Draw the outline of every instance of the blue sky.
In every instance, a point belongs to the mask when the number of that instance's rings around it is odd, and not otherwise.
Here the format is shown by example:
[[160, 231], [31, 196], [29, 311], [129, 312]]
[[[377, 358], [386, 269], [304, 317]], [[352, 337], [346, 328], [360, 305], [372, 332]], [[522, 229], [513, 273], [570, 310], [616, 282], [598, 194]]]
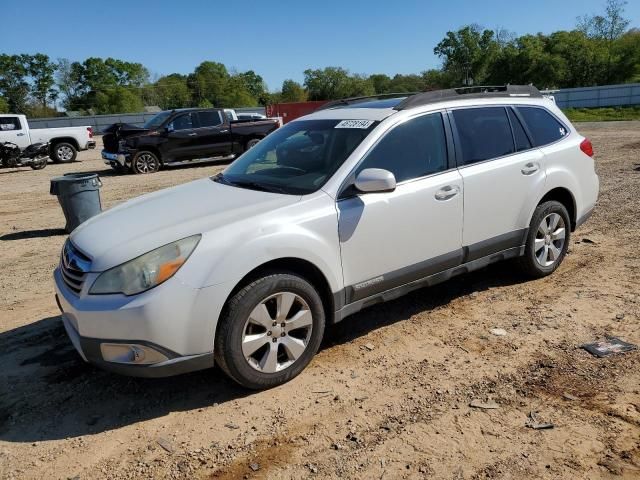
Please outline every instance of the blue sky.
[[[31, 0], [27, 2], [2, 2], [2, 29], [0, 53], [45, 53], [54, 59], [62, 57], [81, 61], [90, 56], [111, 57], [143, 63], [153, 74], [190, 73], [202, 60], [214, 60], [241, 71], [252, 69], [262, 75], [271, 90], [278, 89], [285, 78], [302, 81], [304, 69], [331, 66], [342, 66], [355, 73], [416, 73], [439, 66], [439, 61], [433, 54], [433, 48], [447, 31], [469, 23], [477, 23], [489, 28], [503, 27], [518, 34], [553, 31], [574, 28], [577, 15], [603, 12], [604, 0], [538, 0], [525, 7], [522, 1], [470, 0], [422, 1], [418, 0], [368, 1], [331, 0], [301, 1], [282, 0], [166, 1], [109, 0], [98, 2], [58, 0]], [[635, 27], [640, 26], [640, 0], [630, 0], [625, 13]]]

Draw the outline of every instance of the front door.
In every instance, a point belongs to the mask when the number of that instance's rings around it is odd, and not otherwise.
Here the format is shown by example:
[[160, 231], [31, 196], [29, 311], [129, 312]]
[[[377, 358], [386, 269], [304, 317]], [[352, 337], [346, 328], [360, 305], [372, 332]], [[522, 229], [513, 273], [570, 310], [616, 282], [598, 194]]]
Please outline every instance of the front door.
[[355, 173], [367, 168], [382, 168], [392, 172], [396, 177], [397, 187], [393, 192], [356, 194], [337, 202], [343, 272], [347, 304], [459, 265], [462, 258], [463, 183], [459, 172], [451, 167], [442, 113], [434, 113], [409, 119], [392, 128], [373, 148], [357, 168]]
[[167, 126], [168, 131], [167, 136], [167, 140], [163, 154], [166, 162], [177, 161], [192, 159], [197, 157], [197, 134], [192, 113], [185, 113], [174, 118]]
[[0, 142], [10, 142], [18, 145], [21, 149], [25, 149], [30, 143], [29, 135], [27, 134], [26, 125], [22, 125], [19, 117], [15, 116], [0, 116]]

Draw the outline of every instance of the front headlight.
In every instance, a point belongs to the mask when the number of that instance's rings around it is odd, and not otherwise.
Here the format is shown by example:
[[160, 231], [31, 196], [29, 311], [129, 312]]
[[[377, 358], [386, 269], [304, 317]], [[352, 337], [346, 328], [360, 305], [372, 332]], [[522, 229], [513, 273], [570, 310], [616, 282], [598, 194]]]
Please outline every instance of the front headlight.
[[122, 293], [126, 295], [134, 295], [145, 291], [159, 285], [173, 276], [186, 261], [199, 242], [201, 235], [194, 235], [163, 246], [125, 263], [100, 274], [90, 289], [89, 294], [109, 294]]

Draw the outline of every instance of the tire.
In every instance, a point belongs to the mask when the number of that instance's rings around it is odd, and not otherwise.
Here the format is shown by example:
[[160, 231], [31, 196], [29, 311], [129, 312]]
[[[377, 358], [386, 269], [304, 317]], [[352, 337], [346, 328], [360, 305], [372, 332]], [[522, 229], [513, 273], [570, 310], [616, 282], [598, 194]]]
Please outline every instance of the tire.
[[[284, 383], [295, 377], [306, 367], [318, 350], [324, 333], [325, 323], [325, 313], [320, 296], [316, 290], [307, 280], [293, 273], [272, 273], [253, 281], [235, 294], [225, 306], [217, 331], [214, 344], [216, 362], [228, 376], [244, 387], [251, 389], [268, 389]], [[279, 303], [288, 312], [278, 315]], [[300, 328], [290, 328], [295, 325]]]
[[60, 142], [55, 144], [54, 144], [51, 150], [51, 157], [54, 163], [70, 163], [76, 160], [77, 154], [77, 150], [73, 144], [66, 142]]
[[139, 174], [149, 174], [158, 172], [160, 168], [160, 162], [156, 154], [152, 152], [148, 151], [139, 151], [134, 157], [131, 163], [131, 169], [134, 173]]
[[526, 242], [524, 255], [519, 258], [519, 265], [524, 274], [533, 278], [541, 278], [554, 272], [562, 262], [566, 254], [570, 242], [571, 226], [569, 215], [564, 205], [556, 201], [547, 201], [537, 206], [531, 220]]
[[247, 141], [245, 145], [245, 151], [246, 151], [252, 148], [260, 142], [260, 139], [255, 138]]
[[39, 160], [33, 162], [30, 166], [33, 170], [39, 170], [44, 169], [47, 165], [48, 161], [48, 157], [44, 157], [46, 158], [38, 159]]

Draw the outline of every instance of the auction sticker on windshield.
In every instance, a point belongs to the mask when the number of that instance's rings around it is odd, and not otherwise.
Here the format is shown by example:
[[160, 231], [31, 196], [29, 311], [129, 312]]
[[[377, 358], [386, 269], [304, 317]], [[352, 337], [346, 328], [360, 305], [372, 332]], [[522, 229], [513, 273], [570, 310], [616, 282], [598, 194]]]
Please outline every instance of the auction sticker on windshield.
[[336, 125], [335, 128], [346, 128], [365, 129], [369, 128], [375, 121], [369, 120], [343, 120]]

